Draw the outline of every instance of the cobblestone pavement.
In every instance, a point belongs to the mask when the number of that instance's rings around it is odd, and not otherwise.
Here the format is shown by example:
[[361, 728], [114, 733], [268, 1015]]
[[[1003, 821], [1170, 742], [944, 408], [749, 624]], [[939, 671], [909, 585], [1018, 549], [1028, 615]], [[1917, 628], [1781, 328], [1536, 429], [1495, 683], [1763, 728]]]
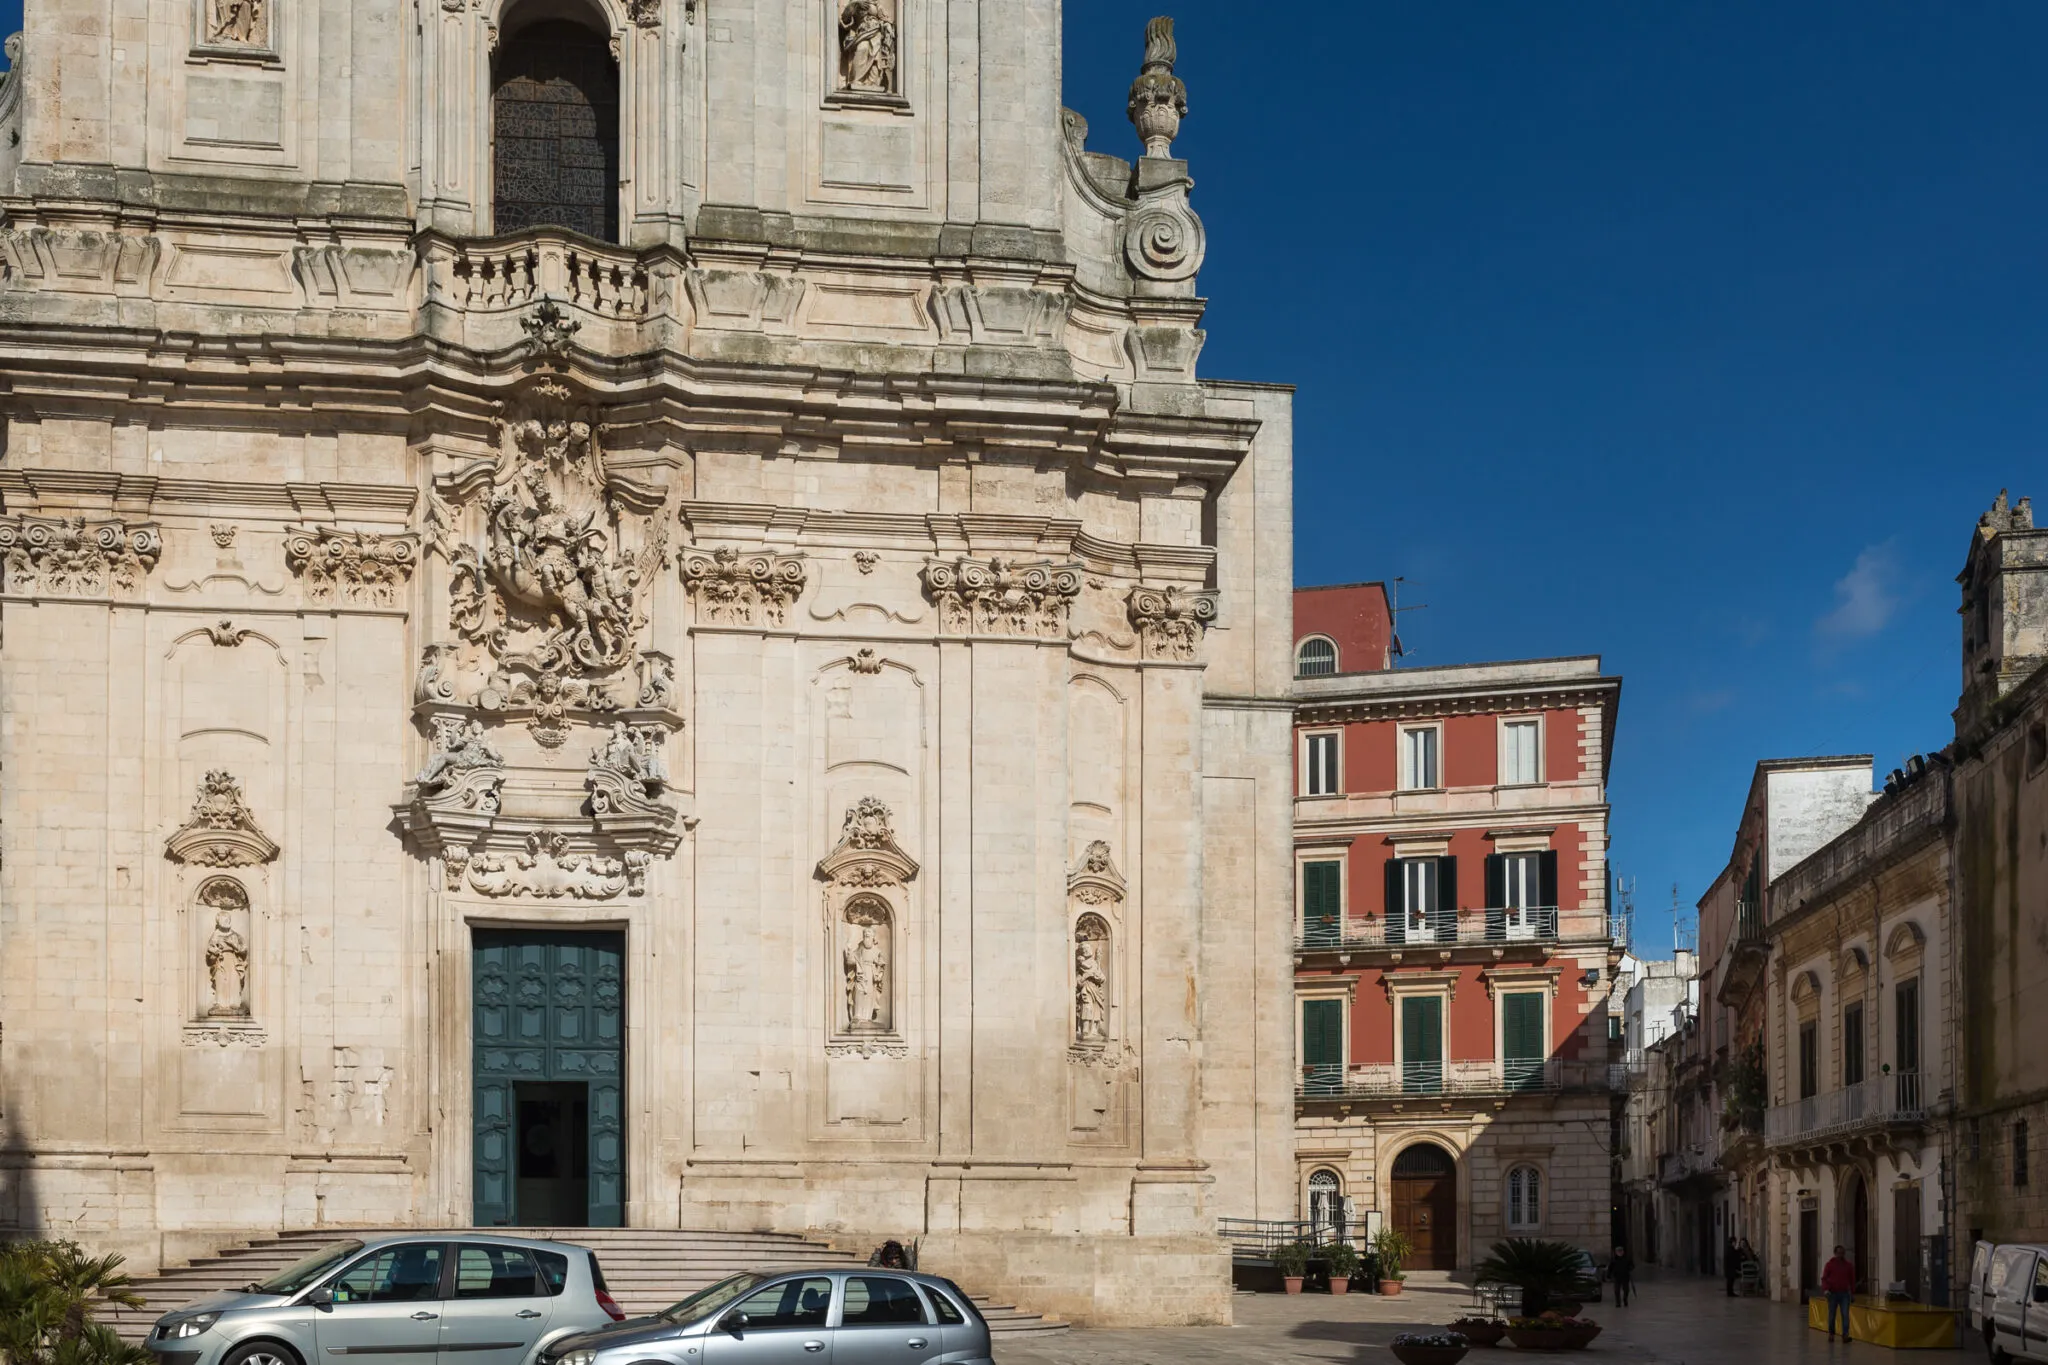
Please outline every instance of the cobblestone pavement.
[[[997, 1345], [997, 1365], [1295, 1365], [1334, 1362], [1380, 1365], [1394, 1360], [1384, 1347], [1396, 1333], [1437, 1327], [1460, 1315], [1471, 1299], [1463, 1286], [1412, 1283], [1401, 1297], [1237, 1295], [1235, 1327], [1149, 1330], [1078, 1330], [1039, 1341]], [[1607, 1328], [1589, 1351], [1553, 1359], [1626, 1361], [1648, 1365], [1816, 1365], [1820, 1362], [1872, 1365], [1896, 1359], [1903, 1365], [1943, 1365], [1986, 1358], [1981, 1344], [1972, 1342], [1965, 1350], [1898, 1353], [1861, 1343], [1845, 1347], [1806, 1327], [1801, 1309], [1791, 1304], [1727, 1298], [1719, 1281], [1678, 1277], [1644, 1279], [1631, 1306], [1617, 1309], [1611, 1301], [1584, 1310]], [[1509, 1347], [1468, 1356], [1468, 1365], [1512, 1365], [1516, 1353]]]

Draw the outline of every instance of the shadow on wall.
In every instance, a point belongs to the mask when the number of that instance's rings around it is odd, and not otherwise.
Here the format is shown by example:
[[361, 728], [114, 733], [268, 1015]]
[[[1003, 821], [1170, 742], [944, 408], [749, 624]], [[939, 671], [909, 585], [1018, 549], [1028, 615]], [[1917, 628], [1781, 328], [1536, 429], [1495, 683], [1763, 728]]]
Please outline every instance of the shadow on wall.
[[4, 1088], [0, 1088], [0, 1239], [35, 1233], [41, 1228], [40, 1209], [35, 1195], [33, 1170], [28, 1153], [28, 1145], [13, 1116], [13, 1107]]

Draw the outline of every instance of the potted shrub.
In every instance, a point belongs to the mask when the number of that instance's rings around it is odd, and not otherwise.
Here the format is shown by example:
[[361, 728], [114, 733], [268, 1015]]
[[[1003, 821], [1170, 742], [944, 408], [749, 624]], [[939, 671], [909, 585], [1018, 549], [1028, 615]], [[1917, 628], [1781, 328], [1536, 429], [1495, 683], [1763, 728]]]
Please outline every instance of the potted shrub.
[[1565, 1301], [1573, 1301], [1587, 1287], [1584, 1254], [1570, 1243], [1529, 1238], [1513, 1238], [1494, 1244], [1490, 1254], [1474, 1268], [1479, 1281], [1512, 1285], [1522, 1290], [1522, 1318], [1534, 1318]]
[[1379, 1264], [1379, 1292], [1385, 1295], [1399, 1295], [1404, 1277], [1402, 1266], [1406, 1258], [1414, 1250], [1412, 1241], [1407, 1235], [1390, 1225], [1383, 1227], [1375, 1237], [1373, 1245]]
[[1399, 1333], [1391, 1340], [1390, 1349], [1395, 1357], [1406, 1365], [1455, 1365], [1467, 1354], [1468, 1342], [1461, 1334], [1453, 1332], [1426, 1334]]
[[1350, 1287], [1351, 1280], [1358, 1268], [1359, 1256], [1355, 1249], [1346, 1242], [1331, 1242], [1322, 1248], [1322, 1258], [1328, 1262], [1330, 1278], [1330, 1290], [1332, 1294], [1347, 1294]]
[[1509, 1320], [1507, 1335], [1517, 1348], [1528, 1350], [1556, 1351], [1569, 1348], [1570, 1338], [1563, 1316], [1554, 1312], [1546, 1312], [1540, 1315], [1517, 1317]]
[[1307, 1243], [1297, 1241], [1284, 1244], [1274, 1250], [1273, 1260], [1283, 1279], [1285, 1293], [1300, 1295], [1312, 1249]]
[[1473, 1346], [1487, 1348], [1497, 1346], [1507, 1331], [1507, 1321], [1496, 1317], [1463, 1317], [1449, 1324], [1447, 1329], [1464, 1337]]

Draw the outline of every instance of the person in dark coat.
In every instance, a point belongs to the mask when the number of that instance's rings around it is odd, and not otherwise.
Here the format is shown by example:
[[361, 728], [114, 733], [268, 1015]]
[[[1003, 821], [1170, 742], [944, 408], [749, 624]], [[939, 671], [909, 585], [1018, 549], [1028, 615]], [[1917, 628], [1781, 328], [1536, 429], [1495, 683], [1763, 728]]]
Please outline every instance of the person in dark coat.
[[1850, 1313], [1856, 1279], [1856, 1270], [1846, 1257], [1844, 1246], [1836, 1245], [1833, 1250], [1833, 1255], [1823, 1269], [1820, 1286], [1827, 1299], [1827, 1324], [1829, 1339], [1834, 1340], [1838, 1314], [1841, 1322], [1841, 1338], [1846, 1344], [1850, 1339]]
[[1608, 1275], [1614, 1287], [1616, 1306], [1626, 1306], [1632, 1296], [1633, 1261], [1623, 1246], [1615, 1246], [1608, 1268]]
[[1740, 1250], [1736, 1241], [1732, 1235], [1726, 1239], [1722, 1253], [1723, 1271], [1727, 1297], [1736, 1297], [1736, 1282], [1739, 1272]]

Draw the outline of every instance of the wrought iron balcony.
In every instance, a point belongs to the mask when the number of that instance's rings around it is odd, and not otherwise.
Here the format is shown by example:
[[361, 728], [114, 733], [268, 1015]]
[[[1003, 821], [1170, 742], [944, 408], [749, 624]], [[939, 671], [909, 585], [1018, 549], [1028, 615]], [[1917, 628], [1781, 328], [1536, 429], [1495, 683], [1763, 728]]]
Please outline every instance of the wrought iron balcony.
[[1769, 1109], [1765, 1115], [1765, 1138], [1767, 1145], [1780, 1146], [1850, 1136], [1859, 1131], [1883, 1126], [1919, 1124], [1926, 1120], [1926, 1108], [1922, 1074], [1916, 1071], [1871, 1077], [1864, 1082]]
[[1297, 1088], [1297, 1100], [1380, 1100], [1419, 1096], [1496, 1096], [1567, 1091], [1605, 1091], [1612, 1088], [1617, 1076], [1604, 1060], [1598, 1062], [1549, 1058], [1529, 1060], [1490, 1060], [1367, 1065], [1313, 1064], [1303, 1066]]
[[1658, 1182], [1660, 1186], [1669, 1187], [1689, 1181], [1711, 1178], [1719, 1174], [1718, 1153], [1700, 1145], [1693, 1145], [1677, 1151], [1660, 1153], [1658, 1157]]
[[1298, 952], [1347, 952], [1434, 945], [1491, 945], [1554, 942], [1559, 938], [1559, 910], [1555, 907], [1495, 908], [1459, 911], [1445, 910], [1418, 916], [1396, 916], [1358, 920], [1333, 916], [1320, 917], [1305, 924], [1295, 946]]

